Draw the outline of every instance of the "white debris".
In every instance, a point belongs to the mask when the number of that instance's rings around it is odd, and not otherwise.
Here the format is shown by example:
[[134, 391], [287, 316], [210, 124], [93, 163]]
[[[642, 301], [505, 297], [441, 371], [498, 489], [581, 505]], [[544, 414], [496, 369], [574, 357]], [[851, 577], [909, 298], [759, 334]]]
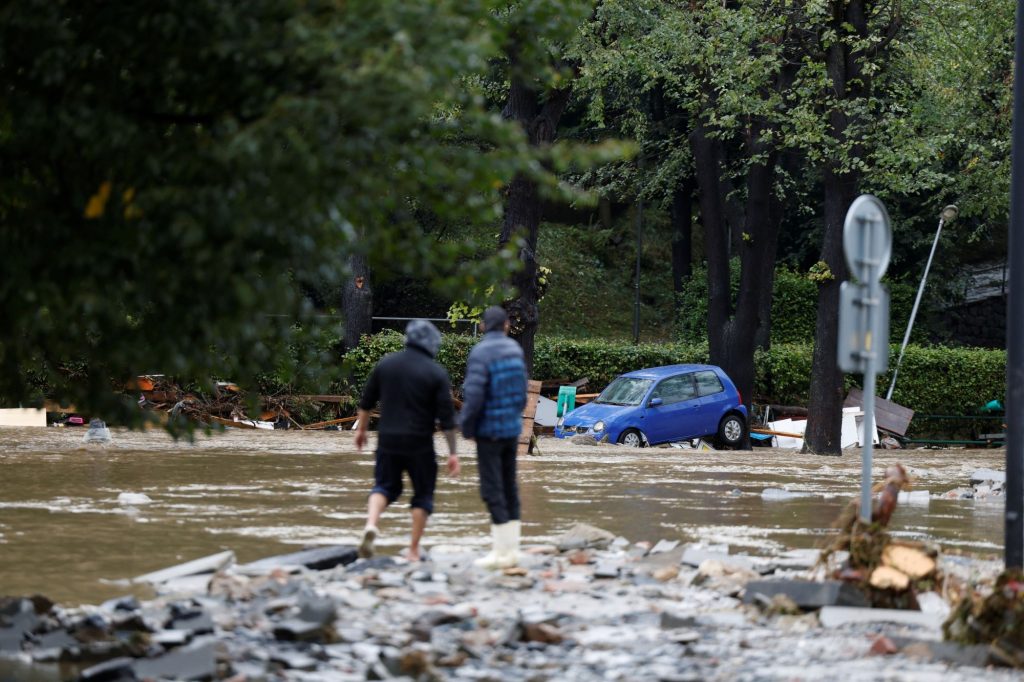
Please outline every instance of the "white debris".
[[152, 503], [152, 499], [147, 495], [143, 493], [122, 492], [118, 496], [117, 500], [119, 504], [127, 506], [132, 505], [148, 504]]

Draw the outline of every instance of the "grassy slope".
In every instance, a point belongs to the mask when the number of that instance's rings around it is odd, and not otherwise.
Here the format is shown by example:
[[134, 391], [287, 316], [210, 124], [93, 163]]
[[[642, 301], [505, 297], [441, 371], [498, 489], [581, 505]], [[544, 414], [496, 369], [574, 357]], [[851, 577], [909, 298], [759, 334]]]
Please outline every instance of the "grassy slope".
[[[632, 226], [627, 219], [609, 230], [596, 226], [571, 226], [545, 223], [540, 230], [538, 253], [540, 264], [552, 269], [548, 293], [541, 303], [540, 335], [579, 338], [632, 339], [634, 301], [635, 237]], [[673, 326], [671, 265], [671, 245], [665, 237], [664, 225], [647, 225], [641, 262], [641, 312], [640, 339], [645, 342], [671, 340]]]

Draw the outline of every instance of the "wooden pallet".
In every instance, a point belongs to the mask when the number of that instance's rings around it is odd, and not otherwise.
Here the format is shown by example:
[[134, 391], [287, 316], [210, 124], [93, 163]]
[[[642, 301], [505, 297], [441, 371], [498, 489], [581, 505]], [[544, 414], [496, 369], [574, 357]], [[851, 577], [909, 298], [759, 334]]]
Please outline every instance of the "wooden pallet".
[[527, 384], [527, 400], [523, 415], [523, 426], [518, 440], [517, 455], [521, 456], [532, 452], [532, 446], [534, 438], [534, 422], [541, 389], [542, 385], [541, 381], [533, 380], [529, 380]]

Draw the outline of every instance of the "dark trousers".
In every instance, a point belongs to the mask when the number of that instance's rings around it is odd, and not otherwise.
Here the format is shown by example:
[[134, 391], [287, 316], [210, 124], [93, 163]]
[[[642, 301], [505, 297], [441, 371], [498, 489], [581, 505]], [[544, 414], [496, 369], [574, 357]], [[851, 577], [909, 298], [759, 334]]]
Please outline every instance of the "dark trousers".
[[493, 523], [497, 526], [520, 518], [520, 504], [516, 479], [517, 439], [486, 440], [478, 438], [476, 442], [481, 497], [487, 506]]

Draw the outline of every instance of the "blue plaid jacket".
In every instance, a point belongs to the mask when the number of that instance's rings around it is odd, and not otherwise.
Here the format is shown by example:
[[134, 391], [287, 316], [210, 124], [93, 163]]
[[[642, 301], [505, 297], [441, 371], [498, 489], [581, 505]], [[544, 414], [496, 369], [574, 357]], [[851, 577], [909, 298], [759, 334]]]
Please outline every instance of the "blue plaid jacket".
[[468, 438], [506, 439], [519, 437], [522, 427], [522, 414], [526, 401], [527, 376], [523, 352], [519, 344], [500, 331], [493, 331], [485, 334], [469, 355], [464, 386], [464, 401], [459, 420], [463, 435]]

